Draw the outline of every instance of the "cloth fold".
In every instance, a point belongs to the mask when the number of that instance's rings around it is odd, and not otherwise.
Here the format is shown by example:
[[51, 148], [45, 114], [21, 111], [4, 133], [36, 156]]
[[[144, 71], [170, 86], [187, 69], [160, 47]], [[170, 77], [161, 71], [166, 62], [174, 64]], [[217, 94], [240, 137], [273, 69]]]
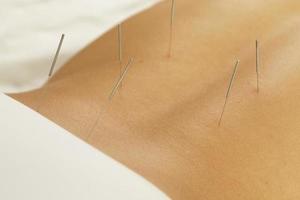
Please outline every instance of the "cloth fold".
[[68, 60], [80, 50], [97, 38], [120, 22], [137, 13], [152, 6], [160, 0], [113, 0], [109, 1], [103, 0], [93, 0], [89, 1], [71, 0], [62, 1], [56, 0], [49, 1], [23, 0], [1, 0], [0, 16], [3, 20], [0, 29], [0, 36], [2, 39], [0, 42], [0, 91], [7, 93], [15, 93], [34, 89], [39, 87], [47, 81], [47, 76], [62, 32], [66, 35], [61, 52], [54, 70], [57, 70]]

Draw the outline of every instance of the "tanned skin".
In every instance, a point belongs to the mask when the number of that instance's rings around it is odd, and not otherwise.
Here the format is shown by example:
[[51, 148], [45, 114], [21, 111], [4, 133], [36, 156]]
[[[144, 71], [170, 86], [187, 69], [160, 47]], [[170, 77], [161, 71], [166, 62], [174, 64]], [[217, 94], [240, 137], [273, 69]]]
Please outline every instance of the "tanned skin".
[[[123, 81], [122, 86], [111, 101], [107, 100], [110, 92], [120, 75], [120, 65], [118, 61], [118, 51], [117, 28], [113, 29], [90, 45], [71, 60], [41, 89], [21, 94], [12, 94], [14, 98], [35, 110], [39, 107], [39, 112], [43, 115], [130, 168], [149, 180], [173, 199], [194, 200], [204, 199], [215, 200], [254, 200], [266, 199], [279, 200], [300, 198], [300, 61], [299, 57], [300, 43], [300, 22], [299, 18], [300, 4], [299, 0], [232, 0], [224, 1], [202, 0], [177, 0], [173, 28], [172, 55], [168, 56], [171, 1], [165, 1], [150, 9], [130, 19], [122, 24], [123, 50], [123, 67], [132, 56], [134, 62]], [[220, 128], [218, 123], [228, 85], [236, 59], [240, 62]], [[256, 76], [255, 43], [257, 39], [260, 43], [260, 93], [256, 91]]]

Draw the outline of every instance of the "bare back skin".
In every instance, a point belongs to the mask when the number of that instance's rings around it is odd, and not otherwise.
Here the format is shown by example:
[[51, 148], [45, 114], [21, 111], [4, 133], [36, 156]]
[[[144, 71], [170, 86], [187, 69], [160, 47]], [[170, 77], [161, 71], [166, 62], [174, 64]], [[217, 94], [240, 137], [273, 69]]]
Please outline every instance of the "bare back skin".
[[[164, 1], [151, 9], [128, 20], [122, 25], [123, 41], [123, 64], [118, 63], [118, 41], [117, 29], [112, 30], [83, 50], [71, 60], [41, 89], [21, 94], [10, 94], [17, 100], [38, 111], [43, 115], [148, 179], [173, 199], [245, 200], [273, 199], [300, 199], [300, 61], [299, 57], [300, 41], [300, 2], [296, 0], [241, 0], [220, 1], [206, 0], [177, 0], [176, 5], [172, 51], [171, 57], [167, 57], [168, 51], [171, 1]], [[237, 72], [220, 128], [218, 123], [228, 85], [236, 59], [240, 59], [240, 66]], [[132, 56], [134, 61], [119, 90], [110, 102], [108, 97], [120, 74], [120, 66], [124, 66]], [[256, 92], [255, 53], [255, 39], [260, 40], [260, 93]]]

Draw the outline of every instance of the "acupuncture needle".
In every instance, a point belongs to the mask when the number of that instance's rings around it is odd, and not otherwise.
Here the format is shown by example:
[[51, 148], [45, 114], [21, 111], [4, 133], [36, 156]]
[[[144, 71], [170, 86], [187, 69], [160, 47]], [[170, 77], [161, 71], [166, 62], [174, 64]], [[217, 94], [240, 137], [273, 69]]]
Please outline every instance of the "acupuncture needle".
[[234, 65], [234, 70], [232, 75], [230, 81], [227, 91], [226, 95], [225, 100], [222, 111], [219, 121], [218, 126], [220, 126], [222, 121], [222, 120], [225, 110], [229, 96], [230, 92], [232, 88], [233, 82], [235, 78], [236, 74], [240, 61], [238, 60], [237, 59], [235, 66]]
[[118, 59], [121, 64], [122, 61], [122, 27], [120, 23], [118, 26]]
[[175, 0], [170, 0], [172, 1], [171, 4], [171, 10], [170, 25], [169, 40], [169, 49], [168, 56], [171, 57], [172, 51], [173, 35], [173, 28], [175, 13]]
[[[123, 54], [122, 47], [123, 49], [122, 40], [123, 40], [122, 33], [122, 27], [121, 22], [120, 25], [119, 23], [117, 27], [118, 31], [118, 59], [119, 63], [120, 67], [119, 65], [120, 76], [121, 78], [122, 70], [122, 59], [123, 57], [122, 52]], [[120, 88], [122, 88], [122, 84], [121, 83]]]
[[260, 66], [259, 53], [259, 43], [257, 39], [256, 42], [256, 68], [257, 84], [257, 90], [258, 94], [260, 90], [259, 81], [260, 83], [259, 78], [260, 78], [259, 75]]
[[[125, 76], [128, 71], [129, 68], [133, 61], [133, 58], [131, 58], [127, 64], [125, 68], [125, 69], [122, 74], [119, 78], [117, 82], [113, 88], [111, 93], [109, 97], [109, 101], [110, 100], [112, 99], [121, 82], [122, 82]], [[89, 141], [89, 139], [93, 134], [94, 130], [99, 122], [100, 121], [101, 113], [104, 113], [108, 108], [108, 106], [104, 106], [104, 110], [100, 110], [97, 115], [97, 117], [93, 125], [90, 130], [88, 135], [86, 141]], [[107, 103], [112, 102], [110, 101]]]
[[48, 76], [49, 77], [51, 77], [53, 73], [54, 68], [56, 64], [60, 51], [62, 46], [65, 35], [63, 34], [62, 33], [61, 37], [57, 50], [55, 54], [55, 56], [52, 63]]
[[[53, 73], [55, 66], [61, 50], [62, 45], [64, 40], [65, 34], [62, 34], [60, 39], [59, 44], [57, 49], [53, 60], [51, 66], [48, 76], [48, 80], [50, 79]], [[46, 88], [44, 88], [44, 89], [41, 96], [42, 98], [43, 100], [43, 98], [46, 94]], [[42, 102], [41, 100], [37, 108], [37, 112], [39, 112]]]
[[130, 66], [131, 66], [132, 62], [133, 62], [133, 58], [131, 58], [127, 64], [124, 70], [119, 78], [117, 82], [113, 88], [109, 97], [109, 101], [110, 99], [111, 101], [114, 96], [117, 90], [122, 82], [128, 71]]

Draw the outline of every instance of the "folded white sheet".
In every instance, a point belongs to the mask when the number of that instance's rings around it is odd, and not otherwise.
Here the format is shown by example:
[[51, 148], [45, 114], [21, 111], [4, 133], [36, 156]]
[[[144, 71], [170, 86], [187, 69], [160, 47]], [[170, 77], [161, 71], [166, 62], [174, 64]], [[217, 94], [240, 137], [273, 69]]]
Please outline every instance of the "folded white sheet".
[[0, 91], [5, 92], [17, 92], [24, 91], [36, 88], [42, 85], [47, 79], [47, 75], [59, 41], [62, 32], [66, 34], [61, 53], [57, 63], [56, 70], [72, 56], [102, 34], [123, 20], [157, 3], [160, 0], [91, 0], [87, 1], [77, 0], [53, 0], [49, 1], [45, 0], [41, 1], [33, 0], [0, 0], [0, 16], [1, 20], [0, 33]]

